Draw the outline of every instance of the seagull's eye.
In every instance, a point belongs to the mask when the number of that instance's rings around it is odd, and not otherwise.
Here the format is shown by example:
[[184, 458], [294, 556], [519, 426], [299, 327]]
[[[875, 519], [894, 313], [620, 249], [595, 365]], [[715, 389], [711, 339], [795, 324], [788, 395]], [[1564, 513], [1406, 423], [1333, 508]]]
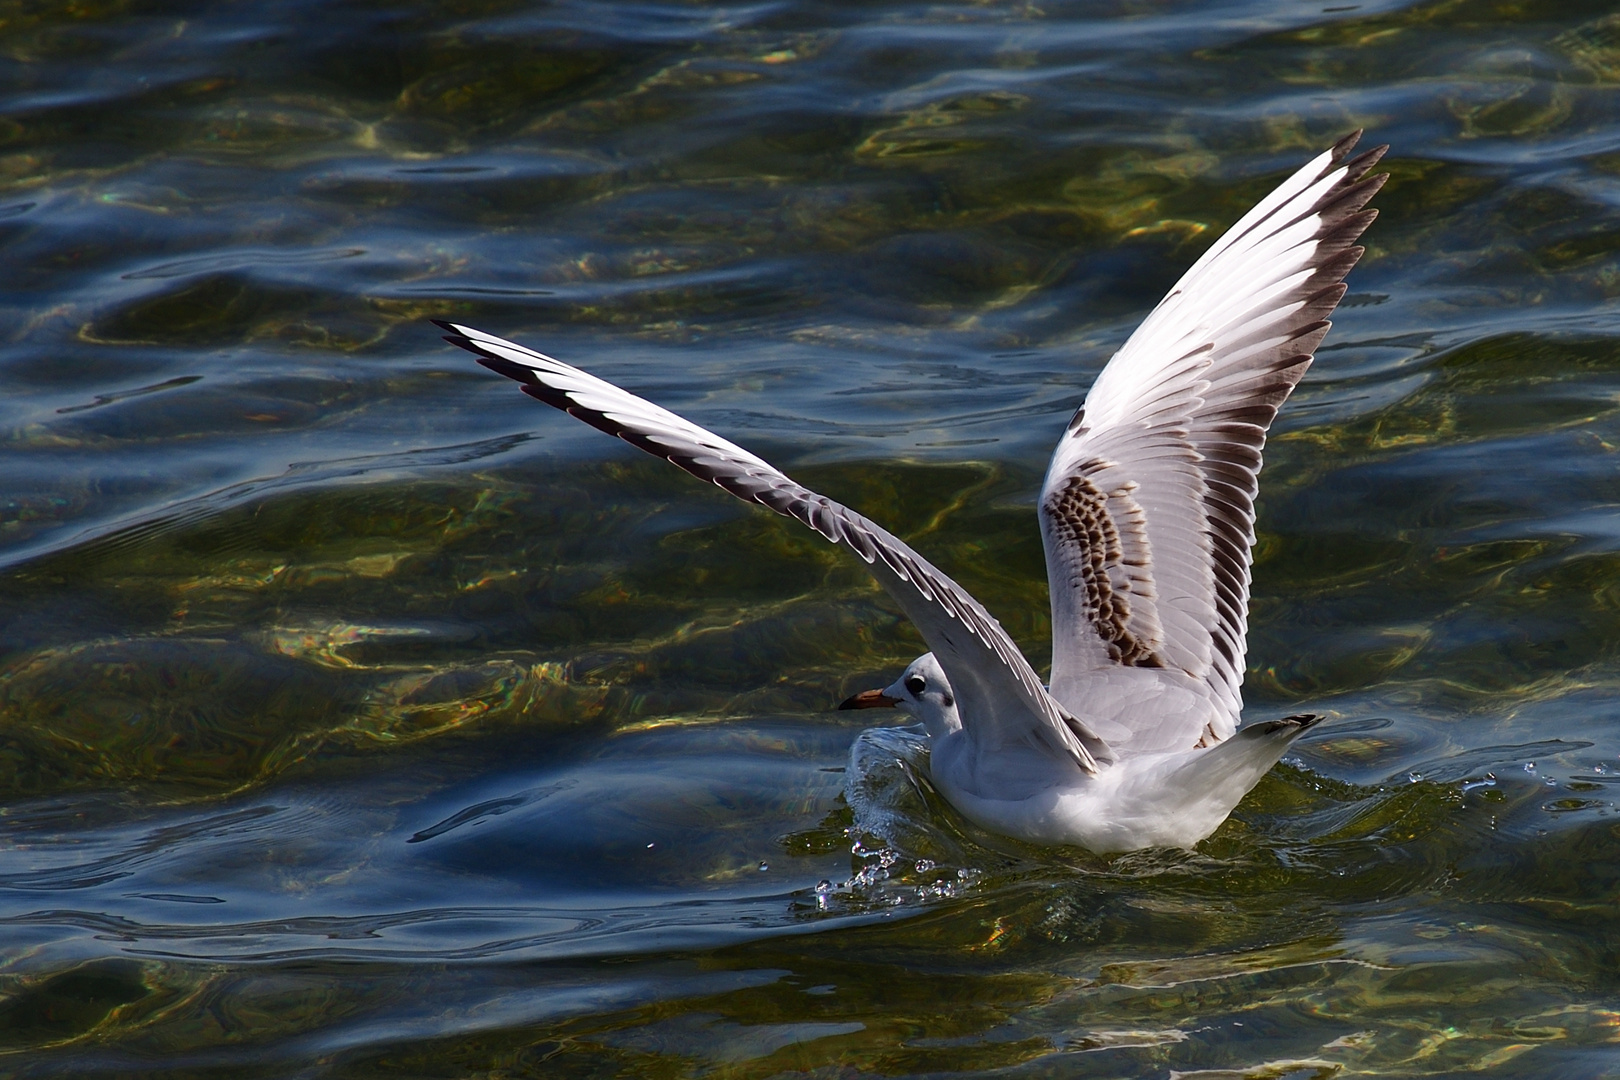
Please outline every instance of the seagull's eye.
[[922, 676], [914, 674], [908, 677], [905, 681], [904, 685], [907, 690], [914, 695], [920, 695], [926, 688], [926, 681]]

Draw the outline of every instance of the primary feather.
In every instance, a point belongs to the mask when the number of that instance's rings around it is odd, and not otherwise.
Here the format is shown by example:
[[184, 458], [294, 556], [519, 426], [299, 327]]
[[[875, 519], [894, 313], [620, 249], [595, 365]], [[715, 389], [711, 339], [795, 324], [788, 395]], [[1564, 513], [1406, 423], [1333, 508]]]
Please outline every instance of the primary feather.
[[[1105, 366], [1054, 452], [1040, 501], [1053, 619], [1052, 693], [1072, 711], [1097, 698], [1104, 685], [1134, 682], [1154, 700], [1136, 708], [1136, 695], [1117, 695], [1102, 730], [1122, 754], [1152, 752], [1218, 742], [1233, 733], [1241, 708], [1254, 511], [1262, 449], [1270, 423], [1309, 365], [1345, 288], [1342, 280], [1363, 252], [1354, 243], [1377, 213], [1364, 207], [1386, 178], [1367, 175], [1386, 147], [1350, 157], [1359, 131], [1307, 164], [1244, 216], [1197, 261]], [[1204, 709], [1165, 710], [1159, 696], [1202, 698]], [[1149, 669], [1122, 678], [1119, 667]]]

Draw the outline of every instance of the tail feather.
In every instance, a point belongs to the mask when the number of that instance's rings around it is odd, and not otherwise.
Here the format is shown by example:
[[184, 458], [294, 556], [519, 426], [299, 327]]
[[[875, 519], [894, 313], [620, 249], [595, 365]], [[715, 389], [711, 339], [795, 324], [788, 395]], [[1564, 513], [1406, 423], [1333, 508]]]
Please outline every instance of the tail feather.
[[1280, 719], [1244, 725], [1234, 735], [1206, 751], [1193, 756], [1175, 772], [1174, 781], [1189, 802], [1217, 801], [1226, 805], [1228, 811], [1242, 799], [1276, 763], [1298, 737], [1321, 721], [1323, 717], [1316, 714], [1299, 714]]

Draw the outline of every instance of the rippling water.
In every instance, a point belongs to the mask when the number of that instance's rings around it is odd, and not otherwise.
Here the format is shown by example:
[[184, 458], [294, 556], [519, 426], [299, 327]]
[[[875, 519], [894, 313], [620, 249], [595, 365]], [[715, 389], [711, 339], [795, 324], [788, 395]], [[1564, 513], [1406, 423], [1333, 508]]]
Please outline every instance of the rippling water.
[[[91, 0], [0, 12], [0, 309], [0, 1022], [0, 1076], [1051, 1076], [1616, 1075], [1620, 1050], [1620, 19], [1603, 3], [758, 3], [152, 4]], [[828, 711], [844, 694], [889, 680], [920, 642], [857, 565], [792, 523], [742, 505], [528, 400], [439, 340], [427, 319], [448, 316], [548, 349], [691, 415], [897, 530], [981, 597], [1037, 659], [1049, 640], [1034, 498], [1050, 447], [1102, 362], [1197, 253], [1285, 173], [1352, 127], [1393, 145], [1382, 211], [1327, 346], [1276, 430], [1263, 480], [1247, 692], [1251, 720], [1308, 708], [1330, 715], [1199, 850], [1109, 857], [1023, 847], [974, 831], [915, 780], [916, 737]]]

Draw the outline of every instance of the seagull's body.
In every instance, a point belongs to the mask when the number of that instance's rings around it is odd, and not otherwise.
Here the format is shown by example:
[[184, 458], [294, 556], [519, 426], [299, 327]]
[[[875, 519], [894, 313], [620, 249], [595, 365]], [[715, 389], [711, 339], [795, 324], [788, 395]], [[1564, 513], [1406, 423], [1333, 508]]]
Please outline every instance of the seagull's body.
[[469, 327], [441, 322], [450, 341], [479, 355], [482, 364], [523, 384], [525, 392], [748, 500], [792, 517], [857, 552], [932, 647], [889, 688], [852, 697], [844, 706], [893, 705], [921, 720], [930, 736], [930, 778], [945, 799], [968, 819], [991, 831], [1038, 843], [1073, 844], [1104, 853], [1156, 846], [1190, 847], [1209, 835], [1315, 717], [1293, 717], [1239, 727], [1255, 497], [1266, 430], [1310, 362], [1361, 250], [1354, 243], [1376, 214], [1365, 206], [1385, 178], [1367, 175], [1384, 148], [1350, 158], [1358, 132], [1307, 164], [1266, 197], [1203, 255], [1104, 368], [1058, 443], [1041, 494], [1041, 519], [1051, 597], [1054, 654], [1049, 687], [1043, 684], [1002, 628], [968, 593], [900, 540], [854, 511], [804, 488], [758, 457], [656, 405], [562, 362]]
[[[930, 777], [938, 791], [964, 816], [988, 830], [1038, 844], [1073, 844], [1103, 853], [1151, 847], [1191, 847], [1214, 831], [1294, 740], [1317, 720], [1309, 715], [1248, 725], [1215, 746], [1121, 755], [1093, 773], [1076, 776], [1073, 763], [1031, 742], [1004, 744], [988, 753], [961, 722], [945, 674], [931, 653], [913, 662], [895, 685], [848, 699], [846, 709], [893, 705], [921, 719], [929, 735]], [[1201, 716], [1196, 694], [1159, 694], [1143, 680], [1140, 698], [1117, 685], [1099, 695], [1123, 702], [1142, 702], [1126, 710], [1139, 715]]]

